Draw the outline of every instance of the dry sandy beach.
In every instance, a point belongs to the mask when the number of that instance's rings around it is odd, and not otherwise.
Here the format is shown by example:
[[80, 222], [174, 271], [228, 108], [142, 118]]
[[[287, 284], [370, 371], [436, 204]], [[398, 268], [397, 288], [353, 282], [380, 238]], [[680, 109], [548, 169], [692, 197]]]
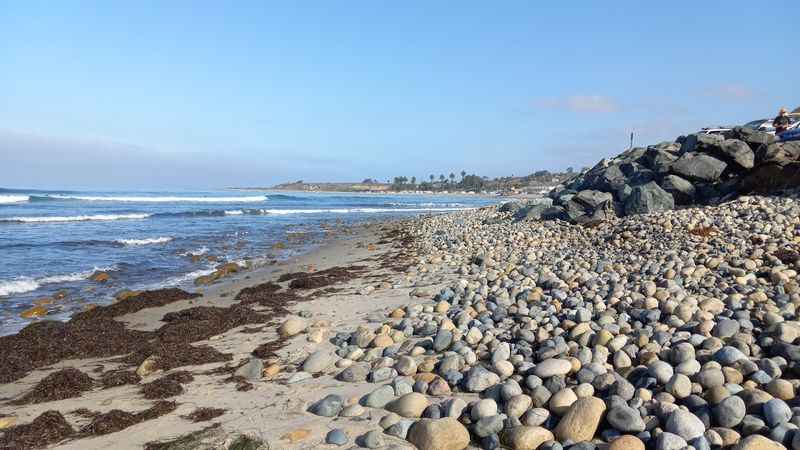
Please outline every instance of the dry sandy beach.
[[[250, 359], [250, 353], [262, 344], [278, 340], [275, 324], [284, 319], [278, 315], [271, 318], [269, 327], [253, 324], [236, 327], [192, 345], [208, 345], [233, 357], [230, 362], [178, 367], [169, 371], [158, 371], [143, 378], [140, 383], [104, 389], [95, 388], [75, 398], [24, 405], [10, 404], [30, 390], [47, 375], [63, 368], [75, 368], [91, 376], [99, 383], [99, 375], [125, 367], [113, 357], [62, 361], [34, 370], [28, 375], [14, 382], [0, 385], [0, 420], [12, 418], [18, 424], [28, 423], [46, 411], [59, 410], [76, 431], [93, 422], [88, 414], [75, 413], [83, 408], [92, 414], [119, 410], [136, 413], [151, 407], [155, 402], [142, 397], [141, 385], [156, 380], [169, 373], [189, 371], [194, 380], [183, 385], [183, 393], [167, 399], [177, 403], [177, 408], [169, 414], [128, 427], [123, 430], [95, 437], [69, 438], [58, 443], [57, 448], [84, 449], [140, 449], [148, 442], [168, 440], [219, 423], [220, 427], [212, 432], [211, 442], [224, 444], [225, 440], [243, 433], [262, 439], [272, 448], [307, 448], [323, 442], [328, 425], [305, 412], [309, 402], [333, 391], [344, 392], [356, 398], [369, 391], [370, 383], [340, 383], [329, 375], [289, 384], [286, 368], [299, 363], [313, 350], [334, 347], [325, 340], [314, 344], [303, 334], [287, 340], [267, 362], [274, 361], [281, 372], [252, 383], [252, 390], [238, 391], [236, 383], [224, 382], [232, 373], [207, 374], [215, 368], [235, 366]], [[115, 318], [135, 330], [153, 331], [165, 323], [160, 320], [166, 314], [198, 306], [228, 307], [236, 303], [235, 296], [241, 289], [276, 280], [282, 275], [295, 272], [320, 271], [336, 267], [364, 266], [364, 271], [348, 280], [332, 283], [330, 293], [314, 294], [325, 289], [302, 290], [300, 295], [311, 298], [289, 306], [291, 313], [303, 313], [308, 324], [319, 329], [324, 338], [336, 331], [353, 331], [358, 324], [384, 320], [388, 311], [409, 302], [409, 292], [414, 288], [404, 272], [397, 272], [391, 265], [402, 264], [404, 259], [395, 240], [382, 238], [390, 229], [403, 226], [375, 224], [358, 227], [331, 239], [314, 252], [294, 258], [278, 265], [246, 272], [209, 287], [200, 297], [145, 309]], [[225, 410], [223, 415], [210, 421], [195, 423], [182, 417], [199, 408], [219, 408]], [[356, 429], [373, 427], [380, 416], [369, 414], [350, 425]], [[368, 286], [367, 296], [358, 293]], [[14, 443], [0, 440], [6, 446]]]

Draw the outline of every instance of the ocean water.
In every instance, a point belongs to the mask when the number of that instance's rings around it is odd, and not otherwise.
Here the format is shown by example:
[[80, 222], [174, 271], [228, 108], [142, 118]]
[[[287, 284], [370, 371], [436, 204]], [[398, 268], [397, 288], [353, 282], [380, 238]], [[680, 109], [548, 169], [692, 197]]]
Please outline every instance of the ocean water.
[[[19, 317], [21, 312], [33, 306], [38, 299], [66, 292], [66, 298], [46, 305], [50, 312], [48, 319], [66, 319], [89, 304], [111, 303], [115, 294], [123, 290], [152, 289], [162, 287], [192, 288], [194, 279], [214, 271], [215, 267], [228, 262], [247, 263], [256, 266], [311, 250], [324, 236], [326, 225], [361, 223], [382, 218], [441, 213], [489, 205], [499, 200], [476, 197], [313, 193], [290, 193], [238, 191], [180, 192], [96, 192], [0, 190], [0, 335], [16, 332], [31, 321]], [[87, 280], [97, 270], [108, 271], [112, 281], [102, 284]], [[280, 242], [287, 248], [275, 247]]]

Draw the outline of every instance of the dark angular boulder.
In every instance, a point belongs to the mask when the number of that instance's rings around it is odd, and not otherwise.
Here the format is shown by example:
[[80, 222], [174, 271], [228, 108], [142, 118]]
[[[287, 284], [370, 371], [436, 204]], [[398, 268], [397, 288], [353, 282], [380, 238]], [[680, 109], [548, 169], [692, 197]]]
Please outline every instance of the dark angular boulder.
[[559, 220], [568, 221], [569, 217], [566, 213], [565, 208], [561, 206], [552, 206], [542, 211], [541, 216], [541, 220]]
[[542, 218], [542, 213], [546, 210], [551, 207], [551, 204], [530, 204], [524, 206], [516, 211], [513, 218], [517, 221], [530, 220], [537, 220]]
[[709, 182], [718, 180], [727, 166], [725, 162], [703, 153], [686, 153], [670, 166], [673, 173], [690, 180], [705, 181]]
[[650, 169], [657, 173], [668, 173], [671, 165], [679, 158], [674, 153], [653, 147], [650, 147], [642, 158], [640, 158], [640, 162]]
[[666, 175], [663, 179], [660, 184], [661, 187], [672, 195], [676, 203], [680, 205], [684, 205], [691, 204], [694, 200], [696, 194], [696, 190], [693, 184], [687, 180], [676, 175]]
[[609, 193], [596, 190], [583, 190], [570, 199], [565, 205], [565, 211], [572, 221], [578, 222], [585, 218], [590, 218], [598, 220], [603, 220], [614, 216], [613, 195]]
[[742, 179], [738, 187], [741, 192], [767, 193], [800, 186], [800, 141], [776, 143], [761, 146], [756, 153], [756, 167]]
[[724, 136], [713, 134], [697, 133], [699, 134], [692, 134], [687, 136], [682, 143], [680, 153], [683, 154], [693, 152], [711, 152], [718, 148], [724, 140]]
[[522, 202], [520, 201], [509, 201], [511, 202], [507, 202], [500, 206], [501, 207], [497, 210], [500, 212], [509, 212], [513, 213], [515, 212], [524, 206]]
[[656, 182], [650, 182], [646, 184], [633, 187], [632, 191], [625, 203], [625, 215], [640, 214], [644, 214], [674, 209], [675, 203], [673, 195], [662, 189]]
[[735, 127], [730, 134], [730, 138], [738, 139], [748, 144], [752, 150], [756, 150], [762, 145], [767, 145], [775, 142], [775, 136], [766, 132], [754, 130], [749, 128]]
[[735, 139], [726, 139], [721, 145], [716, 153], [731, 163], [738, 168], [748, 170], [754, 167], [755, 154], [749, 146], [749, 145], [743, 141]]

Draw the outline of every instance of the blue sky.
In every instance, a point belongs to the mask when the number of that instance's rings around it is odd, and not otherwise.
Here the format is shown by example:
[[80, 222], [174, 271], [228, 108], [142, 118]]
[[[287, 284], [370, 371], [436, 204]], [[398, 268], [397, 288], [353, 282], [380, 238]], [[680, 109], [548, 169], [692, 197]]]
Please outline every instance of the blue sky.
[[0, 185], [51, 188], [202, 188], [263, 185], [298, 179], [343, 181], [466, 171], [495, 176], [590, 165], [625, 148], [632, 130], [641, 145], [672, 139], [702, 126], [744, 122], [774, 115], [780, 106], [800, 107], [798, 39], [793, 35], [800, 12], [800, 2], [547, 2], [282, 2], [13, 2], [0, 0]]

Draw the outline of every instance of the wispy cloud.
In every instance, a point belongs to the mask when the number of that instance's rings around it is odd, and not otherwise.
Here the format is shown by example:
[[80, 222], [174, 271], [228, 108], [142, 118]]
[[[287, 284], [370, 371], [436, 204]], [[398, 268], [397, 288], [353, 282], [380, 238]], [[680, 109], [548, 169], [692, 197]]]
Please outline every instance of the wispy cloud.
[[599, 95], [576, 95], [567, 97], [551, 98], [545, 98], [534, 101], [534, 106], [540, 109], [563, 110], [578, 113], [613, 113], [622, 110], [621, 105], [614, 99], [610, 97]]
[[712, 97], [725, 102], [739, 102], [751, 99], [755, 97], [755, 93], [754, 90], [747, 86], [742, 84], [730, 83], [732, 84], [723, 84], [715, 86], [711, 86], [703, 90], [704, 96]]

